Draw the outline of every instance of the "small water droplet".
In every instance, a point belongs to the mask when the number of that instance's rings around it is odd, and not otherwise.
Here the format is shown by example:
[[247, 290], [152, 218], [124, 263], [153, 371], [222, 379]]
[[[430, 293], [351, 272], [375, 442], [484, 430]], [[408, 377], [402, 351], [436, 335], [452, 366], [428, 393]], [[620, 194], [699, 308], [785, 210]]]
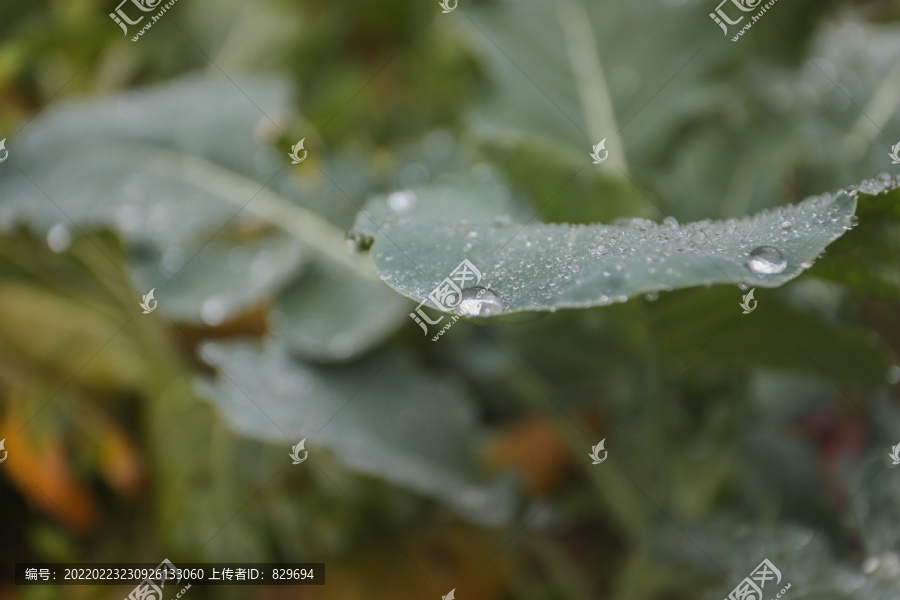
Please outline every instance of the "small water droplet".
[[389, 207], [395, 212], [405, 212], [410, 210], [415, 207], [417, 200], [416, 194], [411, 190], [401, 190], [390, 194], [387, 200]]
[[863, 572], [868, 575], [872, 574], [877, 570], [880, 563], [879, 558], [872, 556], [871, 557], [867, 557], [863, 563], [862, 568]]
[[466, 316], [487, 316], [499, 314], [503, 311], [504, 306], [498, 295], [491, 290], [480, 286], [475, 286], [462, 289], [460, 301], [453, 310], [457, 313]]
[[780, 226], [783, 231], [787, 231], [792, 230], [793, 226], [792, 222], [785, 220], [780, 225]]
[[57, 253], [61, 253], [67, 250], [71, 243], [71, 234], [65, 225], [61, 224], [56, 224], [47, 232], [47, 242], [52, 251]]
[[644, 299], [650, 302], [656, 301], [659, 297], [659, 293], [657, 291], [653, 291], [644, 294]]
[[896, 365], [892, 365], [888, 370], [886, 379], [889, 384], [894, 385], [900, 382], [900, 366]]
[[200, 316], [204, 323], [210, 326], [216, 326], [222, 323], [225, 319], [227, 313], [225, 305], [222, 301], [214, 297], [206, 299], [201, 308]]
[[634, 218], [631, 222], [632, 227], [636, 230], [641, 231], [647, 231], [656, 225], [654, 222], [647, 219], [639, 218]]
[[748, 268], [754, 273], [758, 275], [768, 275], [777, 274], [783, 272], [787, 266], [787, 262], [779, 250], [770, 246], [760, 246], [751, 251], [747, 263]]

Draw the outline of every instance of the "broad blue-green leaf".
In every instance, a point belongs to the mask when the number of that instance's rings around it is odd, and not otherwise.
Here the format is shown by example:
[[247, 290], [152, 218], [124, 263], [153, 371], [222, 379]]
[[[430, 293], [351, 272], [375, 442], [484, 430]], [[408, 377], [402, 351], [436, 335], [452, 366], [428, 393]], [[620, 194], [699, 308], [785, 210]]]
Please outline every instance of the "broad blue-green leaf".
[[[484, 93], [469, 108], [471, 128], [483, 143], [499, 149], [497, 159], [514, 170], [522, 168], [522, 156], [530, 156], [535, 164], [568, 162], [570, 171], [583, 166], [580, 177], [618, 175], [613, 162], [623, 157], [642, 188], [659, 197], [666, 213], [685, 221], [711, 217], [737, 217], [779, 204], [800, 183], [799, 195], [837, 188], [884, 168], [887, 147], [898, 139], [900, 127], [893, 84], [900, 76], [897, 26], [860, 17], [847, 24], [832, 23], [816, 28], [808, 16], [818, 5], [809, 0], [775, 6], [754, 29], [734, 44], [707, 15], [716, 8], [698, 0], [689, 5], [658, 0], [641, 3], [600, 3], [583, 0], [500, 0], [460, 5], [459, 27], [487, 74]], [[592, 166], [587, 151], [602, 138], [608, 138], [609, 161]], [[619, 194], [612, 201], [604, 200], [602, 210], [619, 209], [618, 215], [645, 216], [636, 200], [626, 213]], [[560, 191], [556, 202], [575, 205], [574, 213], [590, 202], [569, 187]], [[544, 186], [546, 166], [517, 179], [518, 185]], [[809, 25], [786, 36], [777, 31], [801, 20]], [[614, 115], [601, 108], [606, 89]], [[833, 69], [826, 78], [820, 68]], [[633, 34], [653, 30], [652, 36]]]
[[375, 239], [370, 252], [381, 277], [402, 294], [440, 309], [428, 295], [466, 259], [482, 273], [482, 280], [469, 282], [493, 290], [508, 312], [596, 306], [625, 301], [632, 295], [716, 283], [743, 284], [752, 287], [778, 287], [808, 269], [829, 243], [851, 229], [858, 191], [850, 190], [810, 198], [796, 205], [786, 206], [741, 219], [680, 224], [667, 218], [661, 225], [641, 218], [614, 225], [576, 225], [531, 223], [520, 217], [523, 213], [497, 199], [504, 189], [486, 190], [476, 195], [453, 180], [415, 190], [415, 201], [391, 208], [390, 198], [374, 197], [357, 218], [355, 234]]
[[397, 329], [400, 324], [408, 319], [409, 306], [387, 286], [377, 285], [339, 269], [328, 271], [314, 266], [308, 270], [280, 295], [269, 318], [269, 327], [296, 356], [314, 362], [350, 359], [380, 344]]
[[[363, 198], [374, 182], [364, 162], [347, 156], [331, 160], [311, 145], [315, 132], [308, 131], [309, 159], [299, 167], [291, 166], [285, 149], [276, 148], [289, 114], [289, 88], [281, 79], [249, 77], [234, 80], [207, 74], [120, 96], [60, 105], [37, 117], [11, 145], [10, 159], [0, 171], [0, 222], [25, 221], [38, 235], [61, 239], [100, 228], [113, 229], [128, 243], [141, 295], [153, 287], [162, 313], [182, 320], [215, 324], [279, 293], [311, 266], [332, 274], [331, 279], [308, 278], [296, 308], [280, 303], [282, 322], [296, 352], [321, 361], [349, 359], [382, 342], [396, 327], [407, 305], [380, 282], [367, 260], [348, 252], [344, 233], [357, 209], [353, 197]], [[347, 295], [343, 303], [321, 301], [341, 289], [330, 285], [318, 290], [311, 284], [340, 282]], [[311, 315], [300, 310], [314, 305], [318, 313]], [[271, 232], [277, 226], [291, 236]]]
[[[137, 266], [134, 277], [145, 291], [156, 287], [155, 297], [161, 313], [180, 321], [217, 325], [251, 307], [261, 298], [273, 296], [309, 259], [309, 253], [305, 252], [301, 243], [285, 234], [276, 234], [246, 243], [237, 243], [233, 240], [218, 240], [204, 246], [195, 257], [183, 257], [190, 261], [172, 277], [162, 271], [160, 260], [150, 261], [146, 267]], [[160, 287], [159, 282], [167, 282]]]
[[894, 600], [900, 589], [895, 577], [887, 568], [880, 573], [864, 572], [861, 564], [837, 559], [827, 544], [827, 537], [822, 532], [790, 524], [764, 525], [747, 524], [732, 517], [713, 516], [700, 526], [677, 527], [664, 523], [656, 529], [654, 537], [659, 548], [680, 562], [691, 563], [718, 581], [716, 587], [702, 596], [703, 600], [718, 600], [727, 596], [767, 558], [782, 576], [763, 582], [763, 598], [772, 598], [790, 583], [790, 588], [782, 597], [810, 597], [819, 600]]
[[209, 400], [219, 407], [234, 429], [246, 435], [285, 444], [285, 461], [290, 447], [305, 438], [310, 455], [307, 466], [315, 465], [315, 453], [327, 449], [349, 467], [434, 497], [476, 522], [495, 524], [508, 520], [512, 506], [509, 486], [501, 479], [488, 484], [480, 480], [474, 468], [476, 441], [480, 433], [472, 401], [456, 381], [421, 373], [406, 356], [381, 353], [347, 367], [318, 367], [294, 360], [274, 338], [261, 345], [252, 342], [206, 343], [201, 354], [228, 375], [202, 387]]
[[[896, 508], [896, 500], [900, 487], [897, 468], [891, 456], [897, 440], [881, 436], [866, 459], [866, 465], [852, 474], [850, 486], [855, 491], [860, 490], [852, 496], [852, 511], [858, 525], [860, 537], [866, 554], [881, 561], [880, 570], [883, 575], [897, 568], [891, 564], [891, 554], [895, 557], [900, 550], [900, 516]], [[900, 424], [900, 416], [892, 405], [887, 404], [879, 408], [877, 416], [879, 424], [889, 431], [888, 435], [896, 433]], [[896, 582], [900, 588], [900, 576]]]

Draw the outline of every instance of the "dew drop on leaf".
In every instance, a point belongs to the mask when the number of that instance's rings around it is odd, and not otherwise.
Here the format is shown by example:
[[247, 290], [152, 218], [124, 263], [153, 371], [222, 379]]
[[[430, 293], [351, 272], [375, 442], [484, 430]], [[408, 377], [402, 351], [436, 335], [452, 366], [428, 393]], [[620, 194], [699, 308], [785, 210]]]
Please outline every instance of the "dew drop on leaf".
[[461, 299], [454, 309], [456, 313], [466, 316], [487, 316], [499, 314], [503, 311], [504, 306], [498, 295], [491, 290], [480, 286], [474, 286], [463, 289], [461, 293]]
[[758, 275], [765, 275], [778, 274], [785, 270], [787, 263], [782, 254], [778, 249], [770, 246], [760, 246], [751, 251], [747, 263], [748, 268], [754, 273]]
[[415, 192], [408, 190], [402, 190], [390, 194], [387, 200], [388, 204], [393, 211], [398, 213], [402, 212], [406, 212], [416, 207], [417, 199]]

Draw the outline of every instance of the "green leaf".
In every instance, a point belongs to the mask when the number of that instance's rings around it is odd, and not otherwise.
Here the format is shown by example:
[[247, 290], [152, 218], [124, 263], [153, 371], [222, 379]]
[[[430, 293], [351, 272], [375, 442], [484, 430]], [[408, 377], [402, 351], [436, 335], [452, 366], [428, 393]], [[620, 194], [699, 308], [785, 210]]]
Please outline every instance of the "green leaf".
[[[751, 314], [743, 315], [739, 304], [742, 294], [732, 289], [723, 288], [711, 290], [691, 290], [669, 295], [647, 309], [655, 329], [657, 349], [667, 355], [690, 361], [694, 364], [715, 363], [738, 369], [754, 366], [767, 366], [783, 371], [803, 371], [827, 377], [856, 382], [881, 383], [888, 368], [895, 360], [886, 346], [867, 329], [825, 319], [809, 311], [786, 306], [782, 300], [757, 290], [757, 307]], [[789, 396], [794, 403], [800, 398], [794, 394]], [[784, 397], [779, 404], [789, 404]]]
[[335, 462], [325, 461], [322, 470], [291, 471], [285, 467], [285, 448], [240, 436], [216, 412], [216, 408], [195, 394], [188, 378], [179, 376], [146, 403], [149, 449], [154, 468], [154, 491], [159, 535], [166, 547], [183, 556], [196, 556], [205, 560], [274, 560], [285, 551], [303, 560], [314, 560], [337, 555], [365, 539], [371, 526], [366, 514], [378, 514], [383, 517], [380, 527], [390, 526], [395, 517], [384, 499], [379, 500], [379, 485], [348, 474]]
[[[754, 287], [778, 287], [808, 269], [828, 244], [849, 230], [856, 206], [856, 192], [851, 190], [810, 198], [797, 205], [782, 207], [738, 220], [704, 221], [682, 225], [668, 219], [661, 225], [641, 218], [614, 225], [577, 225], [528, 223], [503, 195], [505, 188], [474, 190], [459, 180], [446, 179], [435, 185], [414, 190], [414, 200], [392, 208], [390, 198], [374, 197], [356, 219], [355, 235], [375, 239], [370, 252], [380, 276], [401, 294], [441, 309], [428, 295], [466, 259], [484, 276], [477, 284], [493, 291], [503, 303], [505, 312], [597, 306], [626, 301], [632, 295], [716, 283], [743, 284]], [[754, 252], [773, 258], [765, 268], [755, 268]]]
[[579, 156], [586, 163], [592, 146], [608, 137], [609, 162], [603, 167], [617, 177], [621, 176], [616, 167], [625, 165], [624, 148], [619, 138], [606, 78], [597, 51], [597, 38], [584, 0], [562, 0], [556, 3], [529, 2], [525, 11], [506, 2], [472, 7], [472, 15], [464, 22], [467, 37], [482, 58], [491, 82], [487, 101], [472, 110], [472, 121], [475, 131], [486, 137], [511, 145], [535, 143], [549, 151], [567, 153], [572, 160]]
[[[260, 240], [244, 244], [229, 244], [224, 240], [218, 240], [203, 247], [172, 280], [167, 283], [162, 294], [158, 296], [160, 312], [180, 321], [216, 325], [253, 306], [260, 298], [269, 297], [308, 261], [309, 256], [298, 241], [284, 234], [265, 236]], [[161, 271], [159, 262], [151, 260], [146, 267], [137, 267], [135, 274], [143, 289], [148, 290], [159, 282], [168, 280], [168, 274]]]
[[[867, 458], [866, 463], [853, 477], [852, 489], [860, 489], [852, 498], [852, 510], [859, 528], [859, 534], [868, 555], [883, 556], [900, 551], [900, 516], [896, 509], [896, 500], [900, 487], [896, 469], [890, 455], [897, 440], [889, 440], [876, 446]], [[897, 411], [892, 407], [888, 406], [878, 415], [880, 424], [884, 424], [895, 431], [899, 421]]]
[[389, 288], [352, 275], [347, 271], [336, 269], [330, 271], [314, 266], [279, 296], [269, 319], [269, 327], [296, 356], [314, 362], [342, 361], [355, 357], [379, 345], [408, 318], [409, 306]]
[[[500, 164], [517, 172], [527, 168], [520, 159], [530, 154], [539, 166], [515, 183], [528, 186], [534, 198], [540, 188], [553, 185], [546, 165], [568, 164], [557, 177], [555, 204], [571, 205], [569, 222], [590, 203], [570, 185], [560, 189], [573, 170], [581, 167], [580, 180], [615, 178], [620, 172], [610, 162], [625, 155], [634, 178], [664, 205], [664, 212], [685, 222], [710, 217], [738, 217], [827, 189], [835, 189], [884, 169], [886, 142], [894, 144], [900, 131], [894, 82], [900, 77], [900, 49], [888, 42], [897, 36], [896, 25], [859, 19], [857, 34], [850, 37], [842, 27], [818, 24], [815, 2], [778, 3], [765, 17], [765, 22], [733, 44], [706, 14], [698, 15], [678, 4], [584, 3], [580, 21], [574, 27], [564, 14], [579, 10], [576, 1], [499, 0], [465, 5], [460, 27], [486, 73], [483, 94], [476, 96], [469, 110], [471, 128], [483, 145], [492, 147]], [[647, 204], [621, 193], [602, 201], [602, 211], [618, 211], [613, 216], [646, 216]], [[602, 165], [590, 165], [589, 148], [606, 136], [611, 158]], [[605, 78], [614, 116], [592, 106], [604, 96], [591, 81]], [[777, 25], [791, 34], [774, 36], [759, 32]], [[830, 77], [822, 77], [822, 65], [831, 66]], [[597, 60], [602, 67], [584, 68]], [[633, 35], [650, 29], [654, 35]], [[611, 135], [622, 137], [618, 146]], [[606, 221], [604, 214], [591, 220]]]
[[[812, 273], [866, 292], [874, 293], [892, 299], [900, 299], [900, 189], [894, 189], [888, 193], [874, 196], [868, 195], [861, 197], [857, 214], [859, 222], [855, 230], [830, 247], [828, 260], [816, 265]], [[879, 188], [869, 188], [870, 193], [877, 193]]]
[[[780, 523], [774, 525], [752, 526], [730, 516], [717, 515], [698, 526], [676, 527], [664, 522], [655, 532], [655, 545], [676, 561], [692, 563], [718, 580], [718, 586], [703, 598], [713, 599], [725, 597], [767, 558], [781, 574], [781, 581], [770, 580], [763, 585], [763, 598], [772, 598], [790, 583], [791, 587], [783, 597], [812, 598], [819, 600], [891, 600], [896, 598], [900, 589], [888, 570], [864, 576], [861, 565], [839, 560], [833, 556], [823, 533], [795, 525]], [[722, 571], [728, 575], [723, 579]]]
[[[276, 78], [245, 78], [234, 83], [212, 76], [187, 79], [120, 97], [65, 104], [36, 119], [15, 143], [14, 168], [0, 171], [0, 222], [24, 221], [42, 237], [52, 230], [73, 233], [109, 227], [128, 243], [136, 282], [142, 294], [154, 287], [161, 313], [180, 320], [214, 325], [274, 296], [297, 280], [308, 267], [330, 276], [305, 278], [302, 297], [295, 286], [290, 300], [278, 300], [280, 321], [294, 351], [317, 361], [347, 360], [383, 342], [396, 328], [407, 305], [379, 281], [368, 260], [347, 251], [345, 230], [357, 208], [349, 195], [362, 197], [376, 183], [363, 162], [350, 157], [330, 159], [311, 149], [311, 159], [300, 167], [290, 167], [287, 155], [276, 150], [283, 124], [288, 104], [288, 85]], [[341, 302], [327, 302], [328, 296], [343, 293]], [[300, 309], [316, 307], [315, 317]]]
[[262, 345], [248, 342], [206, 343], [201, 354], [228, 376], [201, 386], [206, 397], [220, 409], [236, 431], [248, 436], [285, 443], [285, 462], [290, 446], [305, 438], [310, 457], [307, 468], [315, 464], [315, 454], [327, 448], [341, 462], [357, 470], [434, 497], [473, 521], [494, 525], [508, 520], [512, 507], [511, 488], [501, 479], [488, 484], [480, 480], [474, 467], [473, 440], [479, 436], [473, 402], [456, 382], [420, 372], [406, 356], [380, 353], [348, 367], [319, 367], [296, 361], [271, 337]]

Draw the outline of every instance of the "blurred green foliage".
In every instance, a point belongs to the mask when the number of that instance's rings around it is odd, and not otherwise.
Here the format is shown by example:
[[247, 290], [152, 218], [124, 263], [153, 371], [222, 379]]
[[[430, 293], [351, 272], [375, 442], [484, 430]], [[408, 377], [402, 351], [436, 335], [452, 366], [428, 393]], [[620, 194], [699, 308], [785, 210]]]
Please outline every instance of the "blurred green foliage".
[[[677, 290], [604, 307], [457, 323], [434, 345], [408, 317], [416, 305], [381, 281], [367, 252], [348, 252], [346, 234], [367, 202], [399, 190], [451, 189], [433, 209], [465, 229], [466, 210], [493, 217], [496, 203], [471, 191], [488, 188], [525, 220], [586, 224], [630, 217], [688, 220], [739, 218], [851, 186], [892, 168], [886, 151], [900, 139], [900, 4], [880, 1], [778, 2], [737, 44], [722, 36], [706, 0], [601, 3], [578, 0], [461, 0], [455, 12], [442, 15], [437, 2], [181, 0], [135, 44], [108, 18], [113, 1], [48, 0], [0, 4], [0, 135], [11, 155], [0, 169], [0, 428], [10, 455], [0, 468], [3, 565], [24, 561], [324, 561], [328, 584], [317, 588], [191, 588], [192, 597], [329, 598], [439, 597], [455, 587], [459, 598], [663, 600], [723, 597], [765, 557], [779, 567], [795, 598], [888, 600], [900, 596], [898, 484], [887, 453], [900, 439], [897, 355], [900, 351], [900, 191], [858, 197], [858, 226], [835, 241], [808, 272], [776, 289], [757, 289], [758, 310], [741, 315], [742, 290], [730, 285]], [[124, 598], [128, 589], [101, 587], [15, 588], [6, 569], [0, 594], [15, 598]], [[609, 138], [610, 163], [591, 166], [587, 152], [602, 137]], [[289, 464], [289, 448], [304, 437], [311, 456], [301, 467]], [[587, 452], [605, 438], [609, 460], [592, 466]], [[154, 287], [159, 310], [144, 316], [137, 302]], [[302, 137], [309, 156], [291, 166], [286, 152]]]

